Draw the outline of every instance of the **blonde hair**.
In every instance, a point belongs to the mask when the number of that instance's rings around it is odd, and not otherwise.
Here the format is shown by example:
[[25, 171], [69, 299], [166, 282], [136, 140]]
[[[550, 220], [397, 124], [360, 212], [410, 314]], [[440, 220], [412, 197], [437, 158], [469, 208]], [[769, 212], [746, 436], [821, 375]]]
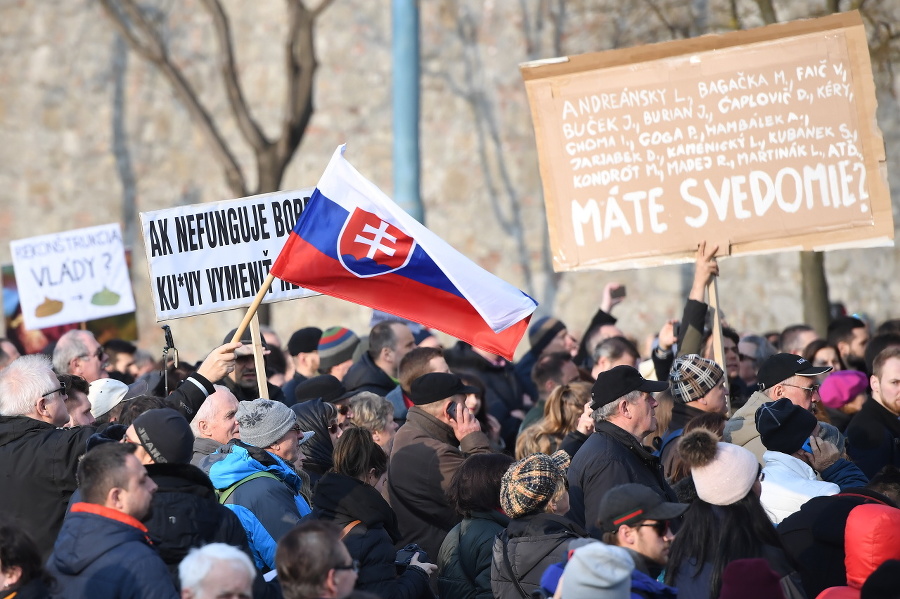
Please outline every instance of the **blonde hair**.
[[545, 403], [543, 419], [534, 425], [525, 429], [519, 436], [516, 443], [516, 459], [521, 459], [534, 453], [543, 453], [549, 455], [555, 452], [564, 437], [576, 428], [578, 420], [584, 409], [584, 405], [590, 401], [591, 384], [579, 381], [556, 387], [549, 395]]
[[394, 410], [393, 403], [378, 394], [363, 391], [351, 398], [349, 403], [353, 413], [351, 420], [353, 424], [370, 432], [380, 432], [386, 429], [393, 418]]

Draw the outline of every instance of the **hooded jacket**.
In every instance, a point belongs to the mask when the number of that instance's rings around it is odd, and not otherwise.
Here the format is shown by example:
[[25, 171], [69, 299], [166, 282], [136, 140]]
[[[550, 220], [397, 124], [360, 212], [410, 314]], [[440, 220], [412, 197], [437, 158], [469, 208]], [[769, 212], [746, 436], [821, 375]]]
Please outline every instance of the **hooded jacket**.
[[318, 398], [290, 406], [297, 417], [297, 423], [303, 431], [312, 431], [316, 434], [304, 443], [300, 448], [304, 455], [303, 470], [309, 474], [311, 487], [314, 488], [320, 477], [332, 468], [334, 446], [328, 429], [338, 416], [337, 408], [333, 405]]
[[[526, 593], [530, 593], [540, 588], [541, 577], [548, 566], [565, 560], [568, 552], [568, 542], [574, 539], [586, 537], [587, 533], [579, 526], [564, 517], [549, 513], [538, 513], [511, 520], [506, 530], [497, 537], [493, 545], [491, 571], [491, 584], [494, 595], [497, 599], [519, 599], [527, 596], [520, 593], [519, 584]], [[514, 580], [520, 581], [518, 586]]]
[[347, 390], [356, 392], [369, 391], [382, 396], [386, 396], [393, 389], [398, 386], [398, 382], [377, 366], [367, 352], [363, 352], [358, 361], [353, 364], [344, 377], [342, 382]]
[[859, 599], [861, 589], [866, 580], [884, 561], [900, 559], [900, 509], [876, 504], [868, 504], [855, 507], [848, 516], [845, 534], [845, 562], [847, 574], [847, 586], [827, 589], [819, 595], [819, 599]]
[[785, 518], [799, 510], [801, 506], [813, 497], [835, 495], [841, 491], [840, 487], [836, 484], [819, 480], [815, 471], [802, 460], [784, 453], [773, 451], [766, 451], [763, 455], [765, 463], [761, 485], [762, 489], [760, 501], [769, 518], [776, 526]]
[[400, 538], [396, 516], [388, 504], [374, 487], [354, 478], [333, 472], [325, 475], [319, 481], [313, 501], [313, 511], [308, 517], [332, 522], [342, 529], [356, 520], [361, 521], [348, 531], [343, 540], [352, 558], [359, 560], [360, 568], [355, 588], [375, 594], [384, 599], [413, 599], [430, 596], [428, 575], [421, 568], [407, 568], [398, 578], [395, 564], [396, 552], [394, 545]]
[[278, 540], [298, 523], [302, 517], [310, 512], [310, 508], [300, 494], [302, 480], [295, 470], [282, 459], [260, 448], [245, 444], [238, 440], [233, 440], [227, 445], [223, 446], [204, 460], [201, 466], [208, 474], [214, 487], [221, 491], [256, 473], [267, 472], [277, 478], [265, 476], [247, 481], [235, 489], [225, 503], [237, 516], [245, 531], [254, 560], [258, 568], [264, 572], [275, 568], [275, 553]]
[[120, 512], [94, 504], [76, 503], [66, 517], [53, 551], [47, 563], [47, 570], [56, 580], [53, 597], [65, 599], [175, 599], [179, 597], [165, 564], [151, 545], [146, 530], [140, 522]]
[[438, 569], [438, 588], [440, 597], [451, 597], [455, 599], [493, 599], [491, 584], [491, 564], [494, 539], [510, 524], [510, 518], [497, 510], [489, 512], [474, 512], [449, 532], [441, 546], [437, 561]]

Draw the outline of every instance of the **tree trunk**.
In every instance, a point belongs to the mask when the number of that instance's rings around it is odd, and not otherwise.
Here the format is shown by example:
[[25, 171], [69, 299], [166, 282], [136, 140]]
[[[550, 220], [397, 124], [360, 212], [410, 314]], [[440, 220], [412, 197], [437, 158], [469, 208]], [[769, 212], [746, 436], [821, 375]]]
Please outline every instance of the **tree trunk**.
[[825, 336], [830, 319], [830, 308], [827, 282], [824, 269], [824, 256], [822, 252], [805, 251], [800, 253], [800, 263], [802, 282], [803, 320], [814, 328], [821, 336]]

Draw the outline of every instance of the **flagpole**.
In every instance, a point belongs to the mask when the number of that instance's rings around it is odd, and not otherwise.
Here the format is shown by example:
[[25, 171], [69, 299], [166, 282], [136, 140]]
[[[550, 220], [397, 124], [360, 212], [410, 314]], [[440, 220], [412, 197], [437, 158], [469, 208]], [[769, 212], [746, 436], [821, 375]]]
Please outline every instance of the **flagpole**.
[[243, 334], [249, 325], [251, 320], [256, 313], [260, 304], [265, 294], [269, 289], [276, 276], [270, 272], [264, 281], [259, 291], [247, 311], [242, 321], [236, 330], [234, 335], [231, 340], [232, 343], [240, 341]]

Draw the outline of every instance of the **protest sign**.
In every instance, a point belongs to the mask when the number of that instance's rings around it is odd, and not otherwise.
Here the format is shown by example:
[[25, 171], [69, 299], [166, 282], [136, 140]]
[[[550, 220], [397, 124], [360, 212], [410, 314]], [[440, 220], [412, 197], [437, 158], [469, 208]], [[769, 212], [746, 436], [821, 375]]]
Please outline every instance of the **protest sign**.
[[133, 312], [135, 308], [130, 279], [119, 225], [114, 223], [9, 242], [25, 328], [33, 330]]
[[[233, 200], [192, 205], [144, 213], [140, 215], [154, 303], [158, 321], [245, 307], [251, 304], [314, 188], [304, 188], [298, 190], [272, 193]], [[316, 294], [286, 282], [281, 281], [270, 287], [263, 302], [267, 303], [309, 296]]]
[[750, 30], [619, 50], [528, 63], [521, 66], [535, 128], [555, 270], [608, 269], [646, 266], [691, 259], [701, 238], [720, 246], [719, 255], [791, 250], [892, 245], [893, 226], [883, 141], [875, 121], [875, 92], [865, 32], [858, 12]]

